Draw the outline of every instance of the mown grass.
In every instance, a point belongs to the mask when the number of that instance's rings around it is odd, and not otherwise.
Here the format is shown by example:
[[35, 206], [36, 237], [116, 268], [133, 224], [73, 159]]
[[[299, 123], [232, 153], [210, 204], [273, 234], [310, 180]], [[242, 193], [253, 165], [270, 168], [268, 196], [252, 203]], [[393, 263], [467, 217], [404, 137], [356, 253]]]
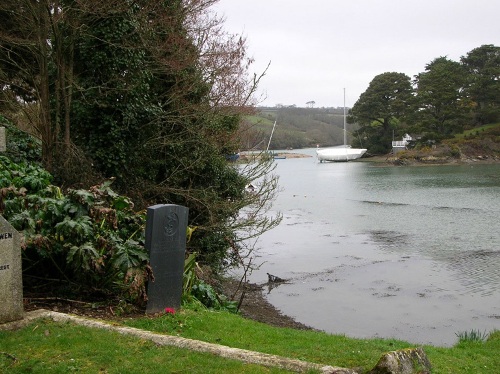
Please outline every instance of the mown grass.
[[[280, 373], [285, 371], [237, 362], [210, 355], [169, 347], [159, 347], [151, 342], [110, 332], [41, 320], [19, 331], [11, 332], [0, 331], [0, 372], [17, 373], [66, 373], [70, 372], [113, 373]], [[361, 368], [366, 371], [374, 367], [383, 352], [416, 346], [406, 342], [387, 339], [355, 339], [313, 331], [304, 331], [282, 328], [276, 328], [228, 313], [185, 308], [179, 314], [123, 320], [123, 324], [151, 331], [172, 334], [213, 343], [330, 365]], [[486, 341], [463, 341], [451, 348], [423, 346], [433, 366], [433, 373], [497, 373], [500, 366], [500, 330], [491, 334]]]
[[113, 332], [82, 327], [67, 323], [57, 323], [47, 320], [40, 320], [18, 331], [0, 331], [0, 373], [69, 373], [73, 372], [88, 373], [240, 373], [286, 373], [282, 370], [266, 368], [261, 366], [245, 364], [238, 361], [225, 359], [208, 354], [199, 353], [173, 347], [160, 347], [149, 341], [121, 335]]
[[[145, 318], [127, 321], [127, 325], [152, 331], [181, 334], [181, 336], [230, 346], [284, 356], [319, 363], [344, 367], [361, 367], [365, 370], [373, 369], [383, 352], [416, 346], [407, 342], [389, 339], [355, 339], [313, 331], [302, 331], [290, 329], [276, 328], [222, 312], [198, 312], [184, 309], [180, 316], [168, 316], [157, 318]], [[497, 373], [500, 366], [500, 356], [497, 352], [500, 348], [500, 331], [492, 334], [486, 342], [464, 341], [452, 348], [424, 347], [434, 367], [433, 373]]]

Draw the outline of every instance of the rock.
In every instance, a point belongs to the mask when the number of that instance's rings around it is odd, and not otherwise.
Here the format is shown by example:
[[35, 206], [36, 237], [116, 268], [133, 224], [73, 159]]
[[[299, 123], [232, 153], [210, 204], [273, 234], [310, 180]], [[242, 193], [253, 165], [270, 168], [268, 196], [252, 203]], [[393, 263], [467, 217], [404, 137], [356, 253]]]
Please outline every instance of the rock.
[[281, 283], [286, 282], [286, 280], [274, 275], [267, 273], [268, 277], [268, 282], [271, 283]]
[[410, 348], [386, 353], [382, 356], [374, 369], [369, 372], [371, 374], [429, 374], [431, 371], [431, 365], [429, 360], [422, 348]]

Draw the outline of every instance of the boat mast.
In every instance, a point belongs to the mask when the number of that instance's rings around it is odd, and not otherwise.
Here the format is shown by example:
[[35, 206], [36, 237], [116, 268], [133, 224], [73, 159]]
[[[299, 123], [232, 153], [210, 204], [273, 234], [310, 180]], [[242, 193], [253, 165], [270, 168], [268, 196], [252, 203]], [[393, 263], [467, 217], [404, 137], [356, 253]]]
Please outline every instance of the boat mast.
[[347, 144], [346, 139], [346, 113], [345, 96], [345, 88], [343, 89], [344, 91], [343, 113], [343, 117], [344, 135], [344, 146], [348, 145]]
[[276, 124], [277, 120], [275, 120], [272, 130], [271, 135], [269, 139], [269, 140], [266, 151], [267, 152], [269, 151], [269, 147], [272, 139]]

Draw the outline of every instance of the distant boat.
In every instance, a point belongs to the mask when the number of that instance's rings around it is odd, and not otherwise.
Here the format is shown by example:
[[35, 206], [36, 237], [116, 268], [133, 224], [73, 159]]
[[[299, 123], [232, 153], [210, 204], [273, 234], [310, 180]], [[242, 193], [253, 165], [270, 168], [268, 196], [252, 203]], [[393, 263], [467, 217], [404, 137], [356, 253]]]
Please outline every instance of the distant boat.
[[287, 157], [283, 155], [281, 156], [278, 154], [273, 154], [273, 158], [276, 159], [286, 159]]
[[327, 148], [320, 148], [318, 147], [316, 151], [318, 160], [321, 162], [325, 161], [336, 162], [344, 162], [359, 159], [368, 149], [353, 148], [349, 145], [347, 145], [346, 136], [346, 117], [345, 94], [345, 88], [344, 91], [344, 111], [343, 115], [344, 135], [344, 145], [342, 146]]

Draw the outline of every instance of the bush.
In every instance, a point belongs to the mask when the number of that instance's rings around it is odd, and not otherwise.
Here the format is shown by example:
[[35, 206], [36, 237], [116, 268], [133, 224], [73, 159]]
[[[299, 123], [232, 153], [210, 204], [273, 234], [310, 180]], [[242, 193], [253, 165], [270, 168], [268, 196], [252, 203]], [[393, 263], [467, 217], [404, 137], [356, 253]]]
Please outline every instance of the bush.
[[39, 162], [41, 159], [41, 142], [31, 135], [20, 130], [9, 122], [2, 116], [0, 114], [0, 125], [6, 128], [7, 147], [6, 154], [9, 158], [16, 162], [28, 161], [31, 162]]
[[31, 284], [56, 280], [68, 290], [103, 295], [119, 295], [135, 302], [145, 300], [145, 284], [150, 271], [147, 254], [144, 248], [144, 236], [145, 212], [134, 213], [132, 202], [126, 197], [116, 194], [111, 188], [112, 181], [107, 181], [88, 190], [68, 190], [65, 195], [58, 187], [50, 184], [52, 177], [47, 171], [32, 163], [16, 164], [6, 157], [0, 157], [0, 212], [24, 236], [23, 247], [23, 264], [25, 283]]
[[218, 310], [225, 310], [230, 312], [237, 313], [238, 309], [237, 301], [230, 301], [223, 295], [218, 294], [212, 286], [200, 280], [199, 280], [192, 288], [190, 297], [196, 299], [208, 308]]

